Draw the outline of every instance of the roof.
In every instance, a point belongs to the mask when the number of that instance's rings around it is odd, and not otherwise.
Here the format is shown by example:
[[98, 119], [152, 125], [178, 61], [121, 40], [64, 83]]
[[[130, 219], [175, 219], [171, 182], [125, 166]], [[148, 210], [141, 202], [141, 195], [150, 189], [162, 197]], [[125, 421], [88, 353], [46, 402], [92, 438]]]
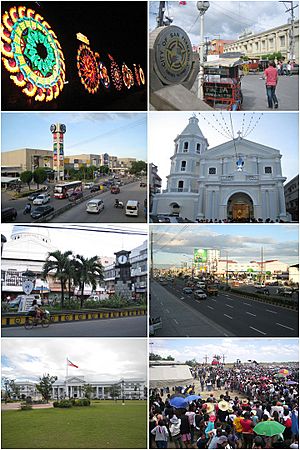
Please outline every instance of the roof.
[[175, 364], [165, 365], [161, 366], [155, 365], [150, 366], [149, 373], [149, 379], [150, 388], [174, 385], [190, 383], [193, 379], [189, 366], [185, 365], [179, 365]]
[[189, 123], [180, 134], [180, 136], [185, 135], [195, 135], [205, 139], [205, 138], [202, 133], [198, 125], [199, 121], [195, 116], [191, 116], [193, 117], [189, 118]]
[[204, 63], [204, 67], [234, 67], [243, 64], [243, 60], [242, 60], [239, 58], [218, 58], [218, 59]]
[[1, 176], [1, 183], [8, 183], [16, 181], [18, 181], [21, 179], [18, 177], [11, 177]]

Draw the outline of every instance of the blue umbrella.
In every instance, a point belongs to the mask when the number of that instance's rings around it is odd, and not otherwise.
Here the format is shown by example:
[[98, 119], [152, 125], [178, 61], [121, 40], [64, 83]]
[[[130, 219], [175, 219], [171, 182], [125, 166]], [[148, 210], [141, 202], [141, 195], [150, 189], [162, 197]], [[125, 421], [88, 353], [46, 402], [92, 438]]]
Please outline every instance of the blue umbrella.
[[182, 408], [186, 409], [188, 406], [188, 402], [186, 398], [180, 397], [172, 397], [174, 398], [170, 399], [170, 405], [177, 409]]
[[298, 419], [294, 410], [292, 413], [291, 420], [292, 418], [292, 426], [291, 428], [292, 432], [294, 435], [298, 435], [299, 433], [299, 426]]
[[201, 399], [201, 396], [197, 395], [190, 395], [185, 398], [189, 403], [193, 401]]

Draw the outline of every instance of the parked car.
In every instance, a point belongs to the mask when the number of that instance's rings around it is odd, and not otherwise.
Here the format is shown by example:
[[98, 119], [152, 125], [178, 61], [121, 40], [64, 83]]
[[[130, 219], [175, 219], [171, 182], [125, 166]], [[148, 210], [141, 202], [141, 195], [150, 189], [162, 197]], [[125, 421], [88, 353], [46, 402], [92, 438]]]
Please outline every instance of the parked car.
[[192, 294], [193, 293], [193, 289], [188, 287], [184, 287], [182, 292], [185, 294]]
[[49, 205], [41, 205], [43, 206], [39, 206], [31, 211], [31, 217], [34, 219], [38, 219], [47, 215], [54, 211], [54, 207]]
[[40, 192], [35, 192], [31, 194], [27, 197], [29, 201], [32, 201], [36, 199], [40, 194]]
[[100, 185], [94, 185], [90, 190], [91, 193], [99, 191], [101, 189]]
[[84, 184], [84, 189], [90, 189], [94, 186], [94, 182], [89, 182]]
[[69, 201], [76, 201], [78, 199], [83, 197], [83, 192], [81, 191], [75, 191], [71, 193], [68, 197]]
[[33, 205], [43, 205], [49, 202], [50, 200], [50, 195], [48, 194], [39, 194], [33, 201]]
[[2, 210], [1, 211], [1, 221], [4, 222], [8, 222], [15, 221], [17, 217], [18, 214], [16, 209], [12, 207], [8, 207], [10, 208], [5, 208]]
[[89, 200], [86, 205], [86, 212], [91, 213], [95, 213], [97, 214], [101, 212], [104, 208], [104, 204], [103, 200], [98, 198], [94, 198], [94, 199]]
[[206, 300], [207, 298], [207, 294], [201, 289], [197, 289], [199, 290], [194, 291], [194, 298], [197, 299], [202, 300]]
[[120, 188], [118, 186], [114, 185], [112, 186], [111, 187], [111, 192], [112, 194], [116, 194], [120, 193]]

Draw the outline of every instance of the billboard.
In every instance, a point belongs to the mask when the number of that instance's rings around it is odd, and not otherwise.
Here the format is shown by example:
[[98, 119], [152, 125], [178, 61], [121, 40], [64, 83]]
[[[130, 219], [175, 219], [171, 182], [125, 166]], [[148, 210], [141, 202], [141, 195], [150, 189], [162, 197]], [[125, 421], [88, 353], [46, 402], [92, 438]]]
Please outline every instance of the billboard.
[[207, 262], [207, 249], [194, 249], [194, 263], [203, 263]]

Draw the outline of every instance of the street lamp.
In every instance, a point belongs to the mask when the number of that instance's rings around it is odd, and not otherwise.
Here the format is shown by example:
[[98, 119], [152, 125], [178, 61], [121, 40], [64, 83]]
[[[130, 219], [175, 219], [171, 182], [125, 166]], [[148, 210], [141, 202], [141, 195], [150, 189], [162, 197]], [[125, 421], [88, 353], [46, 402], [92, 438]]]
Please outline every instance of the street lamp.
[[199, 56], [199, 63], [198, 88], [197, 97], [202, 100], [203, 100], [203, 91], [204, 71], [204, 66], [203, 68], [204, 60], [204, 54], [203, 50], [204, 46], [204, 15], [205, 13], [208, 9], [210, 5], [209, 1], [198, 1], [197, 3], [197, 7], [199, 11], [200, 15], [200, 35]]

